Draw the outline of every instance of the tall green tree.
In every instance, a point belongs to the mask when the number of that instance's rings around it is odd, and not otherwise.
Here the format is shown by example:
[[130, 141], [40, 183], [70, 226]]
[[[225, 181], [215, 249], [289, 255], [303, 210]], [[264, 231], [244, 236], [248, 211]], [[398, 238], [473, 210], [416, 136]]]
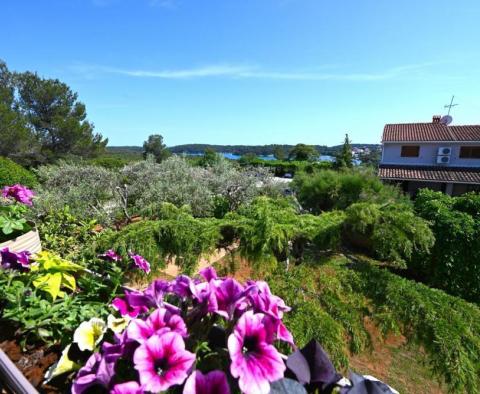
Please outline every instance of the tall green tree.
[[8, 156], [14, 158], [18, 161], [23, 161], [25, 153], [32, 150], [34, 146], [30, 130], [28, 129], [26, 120], [22, 114], [15, 110], [15, 88], [14, 75], [8, 70], [7, 66], [4, 62], [0, 61], [0, 151], [0, 156]]
[[171, 154], [163, 142], [163, 136], [159, 134], [154, 134], [149, 136], [147, 140], [143, 144], [143, 155], [145, 159], [149, 155], [153, 155], [157, 163], [159, 163], [170, 156]]
[[26, 119], [36, 139], [40, 145], [40, 152], [44, 160], [50, 161], [67, 155], [94, 156], [103, 151], [108, 141], [99, 134], [94, 133], [94, 125], [86, 119], [87, 115], [85, 105], [79, 101], [77, 93], [73, 92], [68, 85], [56, 79], [45, 79], [40, 77], [35, 73], [25, 72], [16, 75], [15, 79], [18, 93], [18, 105], [19, 109]]
[[304, 161], [313, 160], [317, 158], [319, 154], [318, 153], [314, 146], [303, 144], [298, 144], [290, 151], [289, 155], [289, 159], [292, 160]]
[[286, 159], [286, 155], [285, 151], [282, 147], [278, 146], [276, 147], [275, 148], [273, 154], [276, 159], [282, 161]]
[[336, 167], [341, 169], [342, 168], [352, 168], [353, 166], [353, 161], [352, 163], [353, 158], [351, 144], [348, 134], [345, 134], [345, 138], [344, 143], [341, 150], [337, 156], [336, 157]]

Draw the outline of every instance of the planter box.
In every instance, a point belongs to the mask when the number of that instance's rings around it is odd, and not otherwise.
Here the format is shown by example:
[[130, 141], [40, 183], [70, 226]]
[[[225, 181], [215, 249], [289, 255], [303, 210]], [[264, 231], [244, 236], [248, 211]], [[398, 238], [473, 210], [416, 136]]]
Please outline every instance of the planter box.
[[0, 249], [7, 247], [13, 252], [17, 252], [28, 251], [33, 254], [40, 252], [42, 250], [40, 238], [37, 230], [34, 229], [13, 239], [2, 243], [0, 243]]

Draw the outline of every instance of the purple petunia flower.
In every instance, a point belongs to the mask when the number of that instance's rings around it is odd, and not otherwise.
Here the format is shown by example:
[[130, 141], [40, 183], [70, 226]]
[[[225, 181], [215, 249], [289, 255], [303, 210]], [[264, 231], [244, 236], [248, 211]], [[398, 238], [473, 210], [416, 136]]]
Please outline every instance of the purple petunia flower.
[[199, 370], [193, 372], [187, 380], [184, 387], [183, 394], [230, 394], [230, 390], [225, 373], [223, 371], [215, 370], [203, 375]]
[[146, 274], [150, 273], [150, 263], [143, 257], [137, 254], [129, 253], [129, 255], [132, 259], [137, 267], [144, 271]]
[[178, 275], [172, 282], [172, 292], [180, 298], [183, 299], [187, 298], [192, 296], [192, 290], [194, 286], [194, 283], [191, 278], [185, 275]]
[[11, 269], [23, 271], [26, 271], [30, 269], [30, 259], [29, 261], [30, 252], [24, 251], [18, 253], [11, 251], [6, 247], [0, 250], [0, 264], [2, 268], [7, 269]]
[[247, 292], [239, 282], [232, 278], [227, 278], [222, 280], [213, 280], [210, 282], [214, 288], [214, 291], [218, 307], [216, 313], [227, 319], [232, 319], [235, 311], [239, 305], [245, 298]]
[[104, 358], [98, 353], [93, 353], [87, 361], [84, 367], [81, 368], [77, 374], [72, 386], [72, 394], [81, 394], [89, 391], [96, 387], [107, 388], [109, 385], [115, 372], [115, 362], [110, 362]]
[[209, 266], [199, 271], [199, 274], [208, 282], [212, 279], [217, 279], [217, 274], [215, 269], [211, 266]]
[[175, 332], [168, 332], [161, 335], [153, 335], [135, 351], [133, 359], [135, 369], [138, 370], [140, 382], [145, 391], [158, 392], [167, 390], [171, 386], [183, 383], [187, 377], [189, 372], [195, 361], [195, 354], [185, 350], [185, 344], [181, 336]]
[[143, 394], [144, 392], [140, 385], [135, 381], [131, 381], [127, 382], [115, 385], [113, 388], [110, 392], [110, 394]]
[[127, 329], [127, 334], [129, 338], [135, 340], [140, 343], [143, 343], [154, 334], [158, 334], [170, 331], [176, 332], [183, 337], [187, 337], [187, 329], [184, 321], [179, 315], [173, 314], [165, 308], [158, 308], [146, 320], [138, 319], [131, 321]]
[[286, 306], [285, 302], [281, 298], [277, 296], [272, 294], [270, 289], [267, 283], [263, 281], [258, 281], [254, 282], [250, 281], [249, 284], [254, 285], [254, 289], [250, 292], [249, 297], [250, 300], [255, 312], [264, 313], [269, 315], [278, 319], [283, 319], [283, 313], [290, 311], [290, 307]]
[[5, 198], [12, 198], [16, 200], [16, 201], [20, 203], [28, 206], [32, 206], [32, 199], [34, 194], [31, 190], [24, 186], [19, 184], [16, 184], [12, 186], [5, 186], [2, 190], [2, 196]]
[[144, 292], [145, 297], [146, 296], [151, 307], [159, 307], [163, 306], [164, 302], [164, 295], [172, 291], [172, 285], [168, 282], [164, 280], [157, 279], [152, 282]]
[[230, 371], [233, 377], [239, 378], [239, 386], [242, 392], [249, 393], [263, 393], [268, 394], [270, 390], [270, 383], [282, 378], [286, 368], [278, 352], [269, 340], [272, 336], [267, 332], [268, 328], [264, 323], [265, 315], [260, 313], [253, 313], [253, 311], [247, 311], [239, 319], [233, 333], [228, 337], [228, 348], [231, 360]]
[[137, 317], [140, 313], [144, 313], [148, 311], [148, 306], [140, 303], [137, 304], [131, 301], [136, 300], [136, 296], [143, 296], [143, 294], [141, 293], [132, 292], [125, 290], [125, 299], [119, 298], [115, 298], [112, 302], [112, 306], [120, 312], [121, 316], [127, 315], [131, 317]]
[[115, 250], [110, 249], [104, 253], [99, 255], [99, 257], [105, 260], [110, 261], [121, 261], [122, 259], [123, 258], [114, 251]]

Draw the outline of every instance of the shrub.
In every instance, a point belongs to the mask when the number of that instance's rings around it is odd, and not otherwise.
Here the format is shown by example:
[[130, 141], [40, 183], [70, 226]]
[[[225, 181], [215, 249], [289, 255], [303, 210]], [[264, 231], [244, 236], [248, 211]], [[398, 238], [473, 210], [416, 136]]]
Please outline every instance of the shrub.
[[410, 261], [415, 254], [427, 255], [435, 240], [428, 224], [424, 219], [417, 217], [411, 208], [407, 206], [396, 204], [380, 205], [366, 202], [353, 204], [345, 211], [346, 215], [344, 233], [347, 240], [353, 245], [367, 250], [372, 256], [387, 260], [400, 267], [406, 267], [406, 263]]
[[10, 159], [4, 157], [0, 157], [0, 188], [5, 186], [17, 184], [21, 184], [32, 188], [37, 185], [37, 180], [34, 174], [28, 170], [19, 165]]
[[47, 214], [51, 211], [61, 211], [65, 205], [69, 206], [70, 212], [75, 216], [86, 220], [95, 219], [100, 222], [110, 222], [114, 219], [119, 208], [118, 195], [116, 189], [118, 180], [116, 173], [102, 167], [75, 163], [60, 162], [59, 164], [39, 167], [36, 171], [41, 184], [38, 188], [38, 202], [36, 206], [38, 214]]
[[480, 251], [480, 220], [479, 215], [480, 195], [471, 194], [460, 197], [451, 197], [428, 190], [421, 190], [415, 203], [416, 212], [422, 217], [431, 222], [431, 227], [436, 240], [430, 255], [423, 254], [416, 257], [410, 265], [411, 269], [418, 273], [421, 279], [432, 286], [440, 288], [471, 301], [480, 302], [480, 264], [478, 258]]
[[366, 201], [383, 203], [390, 202], [401, 202], [408, 203], [408, 199], [395, 187], [389, 185], [385, 185], [371, 172], [367, 170], [352, 170], [335, 172], [331, 170], [316, 171], [313, 175], [303, 173], [295, 176], [293, 186], [297, 193], [297, 197], [303, 208], [317, 214], [321, 212], [336, 209], [344, 209], [356, 202]]

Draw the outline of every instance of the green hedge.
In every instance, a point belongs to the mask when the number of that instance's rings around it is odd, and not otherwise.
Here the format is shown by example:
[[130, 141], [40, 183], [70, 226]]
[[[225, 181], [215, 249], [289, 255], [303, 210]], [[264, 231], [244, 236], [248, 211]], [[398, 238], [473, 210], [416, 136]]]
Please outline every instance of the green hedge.
[[33, 173], [19, 165], [10, 159], [5, 157], [0, 157], [0, 187], [8, 186], [15, 184], [21, 184], [27, 186], [31, 188], [37, 184], [37, 180], [35, 175]]

